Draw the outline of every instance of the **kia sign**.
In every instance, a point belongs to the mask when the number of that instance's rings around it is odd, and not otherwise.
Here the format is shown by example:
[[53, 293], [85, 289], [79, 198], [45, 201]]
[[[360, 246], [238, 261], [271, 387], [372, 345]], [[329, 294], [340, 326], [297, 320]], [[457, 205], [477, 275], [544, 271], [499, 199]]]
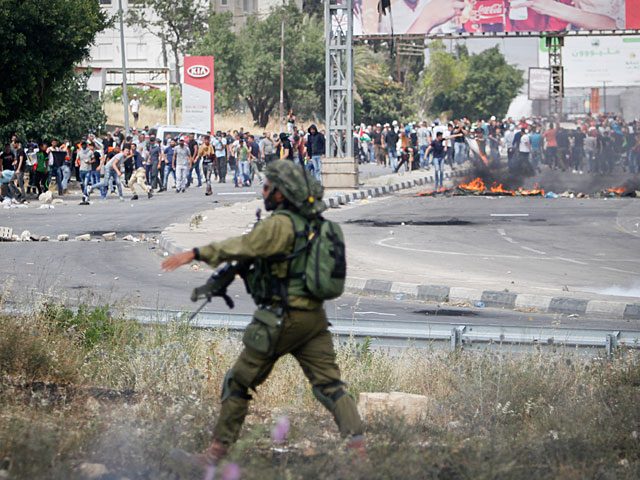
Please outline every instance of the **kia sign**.
[[213, 131], [214, 125], [214, 57], [210, 56], [208, 57], [184, 57], [184, 77], [182, 106], [183, 112], [183, 118], [182, 122], [184, 126], [192, 127], [204, 131]]
[[446, 0], [437, 2], [433, 0], [393, 0], [384, 15], [378, 12], [379, 0], [354, 1], [354, 35], [374, 36], [379, 35], [422, 35], [433, 36], [446, 35], [483, 36], [517, 34], [535, 35], [540, 32], [567, 32], [588, 34], [599, 31], [628, 30], [640, 29], [640, 0]]
[[187, 69], [187, 73], [190, 77], [195, 78], [201, 78], [205, 77], [210, 74], [210, 69], [207, 67], [203, 65], [193, 65]]

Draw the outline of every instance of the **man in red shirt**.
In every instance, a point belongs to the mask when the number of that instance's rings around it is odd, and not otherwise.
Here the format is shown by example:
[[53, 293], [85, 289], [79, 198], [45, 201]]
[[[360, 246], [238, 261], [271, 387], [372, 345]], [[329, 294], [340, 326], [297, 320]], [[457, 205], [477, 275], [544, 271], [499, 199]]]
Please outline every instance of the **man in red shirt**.
[[557, 164], [557, 142], [556, 135], [557, 131], [554, 127], [554, 123], [551, 123], [548, 130], [543, 133], [543, 137], [546, 147], [545, 153], [546, 157], [546, 162], [551, 168], [555, 168]]

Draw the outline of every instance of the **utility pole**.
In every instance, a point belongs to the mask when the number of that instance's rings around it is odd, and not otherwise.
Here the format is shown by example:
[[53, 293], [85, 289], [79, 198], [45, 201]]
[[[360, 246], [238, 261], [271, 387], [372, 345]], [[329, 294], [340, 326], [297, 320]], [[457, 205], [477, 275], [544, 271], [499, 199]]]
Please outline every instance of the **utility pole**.
[[281, 32], [281, 39], [280, 62], [280, 106], [279, 104], [280, 132], [283, 132], [284, 105], [283, 93], [284, 85], [284, 39], [285, 17], [285, 4], [283, 0], [282, 9]]
[[129, 135], [129, 127], [128, 104], [127, 79], [126, 76], [126, 62], [125, 47], [124, 36], [123, 19], [122, 0], [119, 0], [119, 12], [120, 30], [121, 50], [122, 66], [123, 104], [124, 110], [125, 132], [125, 137]]
[[603, 94], [604, 112], [602, 113], [606, 114], [607, 112], [607, 102], [606, 85], [607, 81], [603, 81]]

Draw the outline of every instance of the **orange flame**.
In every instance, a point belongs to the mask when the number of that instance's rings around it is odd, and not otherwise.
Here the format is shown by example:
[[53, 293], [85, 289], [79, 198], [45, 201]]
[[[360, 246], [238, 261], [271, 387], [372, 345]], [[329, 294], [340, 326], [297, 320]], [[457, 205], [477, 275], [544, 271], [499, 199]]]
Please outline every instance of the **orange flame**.
[[515, 195], [515, 192], [503, 189], [503, 185], [502, 184], [498, 185], [497, 186], [495, 181], [490, 189], [492, 193], [499, 193], [504, 194]]
[[612, 188], [606, 190], [609, 192], [615, 193], [621, 196], [623, 193], [626, 189], [626, 187], [620, 187], [616, 189]]
[[482, 191], [486, 190], [485, 184], [484, 183], [481, 178], [478, 177], [473, 180], [467, 184], [460, 184], [459, 187], [460, 188], [468, 190], [478, 191]]
[[532, 190], [526, 190], [522, 188], [522, 187], [518, 189], [518, 195], [526, 196], [545, 195], [545, 191], [539, 187], [539, 183], [536, 183]]

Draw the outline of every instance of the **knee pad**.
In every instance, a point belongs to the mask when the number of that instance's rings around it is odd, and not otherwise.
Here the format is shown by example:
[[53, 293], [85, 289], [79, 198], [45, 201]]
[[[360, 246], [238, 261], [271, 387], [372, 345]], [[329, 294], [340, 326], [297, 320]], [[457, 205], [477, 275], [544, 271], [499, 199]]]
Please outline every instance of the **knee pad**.
[[[345, 393], [342, 387], [344, 383], [339, 381], [334, 383], [313, 386], [312, 391], [316, 399], [328, 410], [333, 413], [334, 408], [336, 403]], [[332, 393], [330, 393], [326, 390], [337, 387], [340, 387]]]
[[235, 386], [240, 384], [236, 381], [234, 381], [233, 375], [233, 371], [230, 369], [225, 375], [223, 382], [221, 394], [221, 403], [224, 403], [227, 399], [231, 397], [235, 397], [247, 400], [251, 400], [252, 396], [247, 393], [247, 387], [241, 387], [241, 390]]

